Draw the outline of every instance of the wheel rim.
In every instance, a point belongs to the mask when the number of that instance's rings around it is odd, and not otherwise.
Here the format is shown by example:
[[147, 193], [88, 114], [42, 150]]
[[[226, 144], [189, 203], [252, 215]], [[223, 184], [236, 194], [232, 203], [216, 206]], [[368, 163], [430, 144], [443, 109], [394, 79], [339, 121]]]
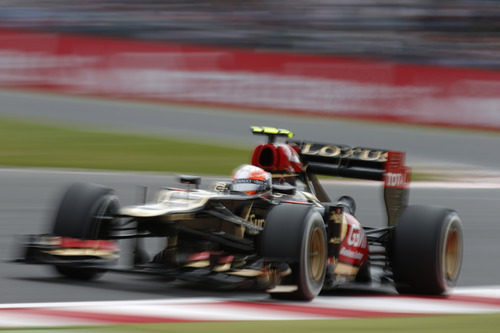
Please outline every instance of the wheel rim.
[[449, 281], [454, 281], [457, 279], [460, 268], [461, 254], [461, 247], [460, 236], [459, 232], [456, 228], [452, 228], [449, 233], [446, 241], [445, 252], [445, 269], [446, 279]]
[[315, 227], [312, 232], [311, 237], [309, 257], [309, 268], [313, 281], [318, 281], [322, 279], [325, 263], [325, 256], [324, 235], [322, 231], [319, 227]]

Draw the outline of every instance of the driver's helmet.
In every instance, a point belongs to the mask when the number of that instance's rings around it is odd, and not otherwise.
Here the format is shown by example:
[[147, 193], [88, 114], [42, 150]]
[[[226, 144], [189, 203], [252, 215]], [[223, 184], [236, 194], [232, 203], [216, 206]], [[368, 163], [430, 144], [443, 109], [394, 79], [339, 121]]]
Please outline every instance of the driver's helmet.
[[234, 172], [232, 180], [232, 190], [234, 191], [243, 192], [250, 195], [264, 193], [270, 190], [271, 188], [272, 179], [271, 174], [258, 167], [251, 165], [246, 164], [237, 168]]

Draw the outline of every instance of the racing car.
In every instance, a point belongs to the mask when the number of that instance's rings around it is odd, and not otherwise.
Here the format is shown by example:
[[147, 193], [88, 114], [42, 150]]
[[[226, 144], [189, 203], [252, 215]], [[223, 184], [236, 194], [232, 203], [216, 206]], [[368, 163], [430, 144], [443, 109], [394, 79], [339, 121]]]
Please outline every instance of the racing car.
[[[152, 201], [122, 207], [112, 189], [93, 183], [76, 183], [69, 186], [60, 201], [51, 229], [47, 234], [26, 236], [20, 262], [52, 265], [58, 273], [68, 278], [86, 280], [96, 278], [107, 271], [114, 271], [150, 274], [221, 288], [256, 288], [267, 291], [272, 297], [282, 299], [311, 300], [323, 290], [330, 290], [348, 283], [371, 284], [375, 282], [393, 285], [399, 293], [438, 295], [445, 294], [457, 283], [462, 263], [463, 234], [461, 219], [455, 211], [435, 206], [408, 205], [410, 170], [405, 164], [405, 153], [395, 151], [293, 140], [293, 132], [284, 129], [254, 126], [251, 131], [268, 139], [254, 149], [250, 164], [242, 166], [229, 181], [216, 182], [213, 188], [201, 189], [199, 176], [180, 176], [180, 186], [162, 188]], [[377, 228], [362, 225], [356, 217], [356, 204], [347, 194], [333, 201], [320, 183], [323, 176], [349, 177], [383, 182], [383, 194], [387, 215], [385, 226]], [[143, 243], [149, 238], [160, 238], [165, 242], [159, 251], [150, 254]], [[127, 260], [118, 261], [121, 252], [129, 253]], [[120, 251], [125, 243], [132, 244], [130, 251]]]

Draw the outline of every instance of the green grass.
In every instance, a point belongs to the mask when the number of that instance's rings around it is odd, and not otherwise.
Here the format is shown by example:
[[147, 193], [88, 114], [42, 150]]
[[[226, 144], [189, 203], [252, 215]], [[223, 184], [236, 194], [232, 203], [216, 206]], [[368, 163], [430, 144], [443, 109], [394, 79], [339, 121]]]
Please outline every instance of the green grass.
[[[110, 170], [151, 171], [199, 174], [228, 175], [239, 165], [250, 161], [252, 147], [244, 148], [231, 145], [216, 144], [199, 140], [183, 140], [176, 138], [112, 132], [101, 130], [58, 125], [54, 125], [10, 118], [0, 117], [0, 166], [27, 167], [66, 168]], [[432, 180], [444, 179], [443, 175], [413, 172], [411, 181]], [[256, 144], [260, 141], [256, 137]]]
[[79, 168], [90, 169], [158, 171], [229, 175], [234, 168], [238, 165], [249, 162], [251, 152], [250, 148], [233, 147], [201, 142], [181, 140], [175, 138], [108, 132], [96, 130], [51, 125], [8, 118], [0, 118], [0, 166], [64, 168]]
[[482, 315], [440, 316], [393, 318], [361, 319], [329, 320], [271, 321], [236, 322], [214, 322], [147, 324], [114, 325], [94, 327], [90, 326], [80, 327], [17, 329], [6, 329], [5, 332], [34, 332], [77, 333], [84, 332], [95, 333], [134, 332], [205, 333], [232, 333], [236, 332], [241, 333], [269, 332], [274, 333], [278, 332], [297, 333], [343, 332], [356, 333], [366, 332], [373, 333], [385, 333], [389, 332], [408, 333], [420, 332], [427, 333], [474, 333], [497, 332], [500, 325], [500, 314], [486, 314]]

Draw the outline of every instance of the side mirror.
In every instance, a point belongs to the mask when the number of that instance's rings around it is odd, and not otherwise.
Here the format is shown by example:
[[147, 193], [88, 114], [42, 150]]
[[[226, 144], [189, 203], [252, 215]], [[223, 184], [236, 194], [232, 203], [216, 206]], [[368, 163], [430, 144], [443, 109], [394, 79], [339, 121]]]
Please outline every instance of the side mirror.
[[195, 185], [195, 188], [198, 189], [201, 182], [201, 178], [200, 176], [182, 175], [178, 177], [180, 178], [179, 179], [180, 183], [185, 184], [191, 185]]
[[273, 183], [272, 188], [273, 193], [280, 193], [290, 195], [294, 195], [296, 192], [296, 187], [291, 185], [282, 185], [274, 184]]

